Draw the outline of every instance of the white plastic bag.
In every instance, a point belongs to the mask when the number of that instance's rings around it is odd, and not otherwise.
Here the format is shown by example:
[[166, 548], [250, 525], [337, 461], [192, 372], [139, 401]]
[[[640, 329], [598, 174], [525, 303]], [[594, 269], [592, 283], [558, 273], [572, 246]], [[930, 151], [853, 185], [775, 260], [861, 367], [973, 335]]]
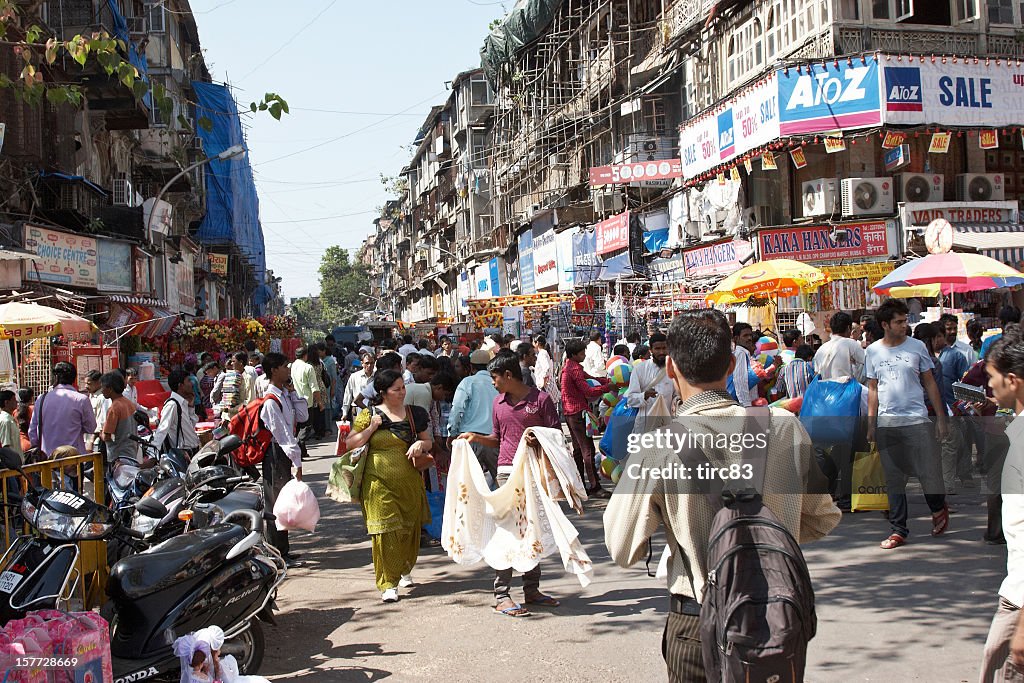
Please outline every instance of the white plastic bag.
[[274, 505], [273, 513], [276, 517], [276, 528], [281, 531], [292, 530], [301, 530], [314, 531], [320, 517], [319, 506], [315, 496], [309, 487], [303, 482], [293, 479], [287, 482], [281, 490]]

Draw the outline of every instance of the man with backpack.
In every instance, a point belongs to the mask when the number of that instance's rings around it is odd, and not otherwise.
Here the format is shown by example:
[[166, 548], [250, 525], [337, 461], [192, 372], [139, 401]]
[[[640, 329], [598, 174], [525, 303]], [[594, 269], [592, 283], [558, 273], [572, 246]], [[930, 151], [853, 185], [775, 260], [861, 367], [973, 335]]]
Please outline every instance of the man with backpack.
[[171, 370], [168, 379], [168, 384], [171, 390], [171, 394], [162, 407], [159, 424], [152, 438], [152, 444], [163, 452], [173, 449], [180, 449], [194, 454], [201, 446], [196, 430], [196, 415], [192, 408], [194, 400], [194, 386], [187, 371], [183, 369]]
[[[290, 387], [291, 373], [284, 355], [271, 352], [263, 357], [263, 369], [270, 382], [259, 411], [259, 421], [273, 437], [262, 461], [262, 471], [266, 508], [272, 511], [282, 487], [292, 478], [292, 467], [295, 466], [295, 478], [302, 481], [302, 451], [296, 435], [297, 425], [308, 420], [307, 402]], [[296, 555], [290, 553], [288, 532], [278, 530], [275, 524], [271, 523], [266, 526], [267, 539], [282, 554], [289, 568], [302, 566]]]
[[[801, 681], [807, 642], [814, 634], [813, 592], [797, 542], [809, 542], [828, 534], [842, 518], [825, 489], [810, 440], [797, 419], [784, 409], [744, 409], [727, 393], [727, 381], [735, 366], [731, 332], [722, 313], [706, 309], [677, 316], [669, 330], [666, 369], [682, 402], [671, 425], [657, 432], [636, 435], [620, 481], [604, 515], [605, 543], [615, 563], [626, 568], [648, 555], [649, 540], [660, 524], [664, 524], [671, 554], [668, 561], [669, 615], [661, 646], [671, 681], [734, 680], [739, 657], [746, 658], [750, 680], [776, 680], [782, 683]], [[737, 622], [756, 632], [737, 634], [721, 626], [730, 615], [720, 606], [745, 595], [768, 590], [772, 592], [764, 598], [772, 609], [751, 615], [736, 614]], [[744, 635], [758, 645], [782, 639], [780, 662], [763, 660], [773, 650], [744, 647]], [[775, 616], [784, 615], [805, 626], [800, 632], [780, 628]], [[723, 498], [712, 494], [724, 488], [738, 493], [736, 502], [723, 507]], [[742, 580], [744, 576], [772, 577], [752, 583]], [[643, 436], [660, 438], [646, 448]], [[757, 552], [765, 547], [783, 548], [782, 552]], [[750, 537], [764, 544], [750, 551]], [[751, 487], [763, 495], [747, 495]]]

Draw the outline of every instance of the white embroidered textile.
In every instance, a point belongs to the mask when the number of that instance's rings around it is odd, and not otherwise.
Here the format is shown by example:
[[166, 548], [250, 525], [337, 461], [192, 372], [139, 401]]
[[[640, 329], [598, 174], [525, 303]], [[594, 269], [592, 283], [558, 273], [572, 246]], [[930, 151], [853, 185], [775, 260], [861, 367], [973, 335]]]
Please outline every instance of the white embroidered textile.
[[536, 434], [540, 448], [529, 448], [521, 438], [508, 481], [496, 491], [489, 490], [482, 469], [469, 444], [463, 439], [455, 441], [447, 481], [441, 545], [458, 565], [471, 565], [483, 560], [491, 567], [525, 572], [535, 567], [542, 558], [559, 551], [565, 571], [575, 574], [584, 588], [591, 582], [592, 562], [579, 540], [579, 534], [558, 503], [563, 500], [582, 515], [582, 501], [587, 499], [585, 488], [571, 456], [566, 450], [562, 431], [553, 428], [533, 427], [525, 432]]

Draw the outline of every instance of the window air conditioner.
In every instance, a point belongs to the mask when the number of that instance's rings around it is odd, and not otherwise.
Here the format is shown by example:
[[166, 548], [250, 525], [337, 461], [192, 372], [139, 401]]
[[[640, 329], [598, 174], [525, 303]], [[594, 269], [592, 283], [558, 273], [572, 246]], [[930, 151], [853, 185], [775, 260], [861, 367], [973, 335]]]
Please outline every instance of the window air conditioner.
[[835, 210], [836, 188], [836, 178], [820, 178], [802, 183], [802, 195], [803, 217], [827, 215], [831, 215]]
[[886, 177], [879, 178], [853, 178], [843, 179], [841, 185], [842, 210], [843, 216], [883, 215], [893, 213], [893, 179]]
[[593, 202], [594, 212], [601, 215], [621, 212], [624, 207], [623, 198], [620, 192], [613, 192], [609, 193], [595, 193]]
[[944, 176], [940, 174], [929, 174], [903, 173], [896, 176], [896, 185], [899, 191], [898, 200], [904, 202], [938, 202], [943, 200], [944, 194]]
[[958, 201], [989, 201], [1005, 199], [1005, 191], [1002, 174], [958, 174], [956, 180], [956, 197]]

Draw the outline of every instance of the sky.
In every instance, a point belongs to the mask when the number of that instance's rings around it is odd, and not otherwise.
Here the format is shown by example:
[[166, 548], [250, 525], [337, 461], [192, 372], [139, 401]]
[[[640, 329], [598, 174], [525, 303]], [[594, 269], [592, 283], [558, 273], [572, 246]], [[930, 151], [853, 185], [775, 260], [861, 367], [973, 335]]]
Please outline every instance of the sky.
[[318, 268], [323, 250], [335, 244], [354, 251], [372, 231], [376, 210], [389, 198], [379, 175], [395, 176], [410, 159], [409, 146], [433, 104], [442, 104], [450, 94], [444, 85], [459, 72], [479, 66], [479, 50], [491, 21], [501, 17], [515, 3], [474, 0], [191, 0], [205, 59], [215, 81], [230, 83], [242, 110], [268, 92], [280, 94], [292, 110], [278, 123], [265, 112], [243, 119], [259, 197], [268, 268], [281, 277], [285, 299], [319, 293]]

